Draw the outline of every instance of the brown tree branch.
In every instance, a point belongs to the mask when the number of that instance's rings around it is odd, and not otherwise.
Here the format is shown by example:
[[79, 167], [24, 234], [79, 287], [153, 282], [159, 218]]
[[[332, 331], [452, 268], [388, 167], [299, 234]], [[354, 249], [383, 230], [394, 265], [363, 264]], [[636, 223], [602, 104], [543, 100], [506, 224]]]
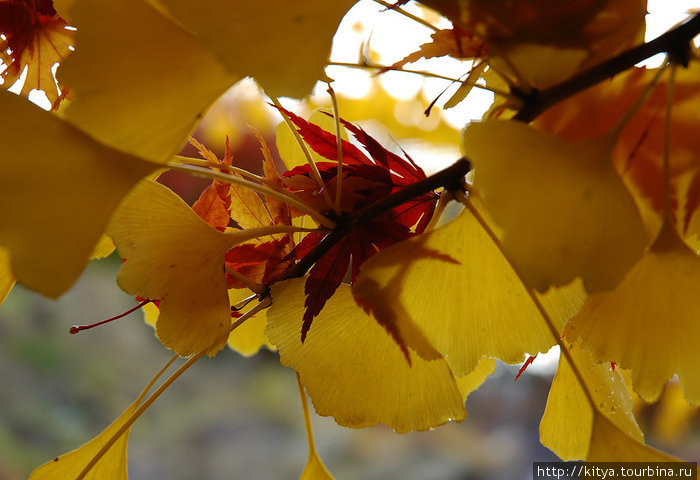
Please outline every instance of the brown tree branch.
[[382, 214], [413, 199], [442, 187], [448, 190], [462, 189], [462, 180], [471, 168], [469, 161], [464, 156], [452, 165], [422, 180], [409, 185], [383, 199], [350, 214], [337, 219], [337, 227], [326, 235], [323, 239], [286, 274], [280, 280], [299, 277], [303, 276], [313, 264], [317, 261], [329, 250], [355, 227], [369, 223], [373, 219]]
[[672, 29], [653, 40], [628, 50], [577, 75], [557, 85], [541, 91], [534, 90], [528, 95], [520, 95], [525, 105], [513, 118], [525, 122], [530, 122], [545, 110], [557, 103], [570, 97], [606, 79], [614, 76], [632, 67], [638, 63], [659, 53], [668, 53], [674, 62], [687, 66], [690, 53], [690, 43], [700, 32], [700, 14], [696, 14], [686, 22]]
[[[674, 62], [687, 65], [690, 55], [690, 43], [694, 37], [700, 33], [700, 14], [696, 14], [683, 24], [667, 32], [653, 40], [626, 51], [559, 84], [544, 90], [534, 90], [528, 95], [520, 94], [525, 106], [513, 118], [528, 123], [549, 107], [586, 89], [606, 79], [614, 76], [632, 67], [636, 64], [658, 53], [668, 53]], [[353, 213], [342, 216], [337, 219], [337, 226], [325, 236], [311, 252], [305, 256], [279, 280], [284, 280], [303, 276], [317, 261], [356, 226], [366, 224], [378, 216], [406, 202], [442, 187], [448, 190], [461, 189], [464, 177], [471, 168], [469, 161], [464, 156], [451, 166], [432, 175], [423, 180], [407, 186], [387, 197]]]

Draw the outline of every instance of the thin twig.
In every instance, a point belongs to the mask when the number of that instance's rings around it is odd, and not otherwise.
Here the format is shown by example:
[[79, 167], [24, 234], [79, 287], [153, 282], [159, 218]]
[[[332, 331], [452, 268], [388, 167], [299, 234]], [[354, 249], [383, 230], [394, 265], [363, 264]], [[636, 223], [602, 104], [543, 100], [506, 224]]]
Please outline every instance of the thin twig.
[[410, 13], [396, 6], [382, 0], [373, 0], [377, 3], [385, 7], [389, 10], [394, 11], [401, 14], [414, 21], [434, 31], [438, 31], [440, 29], [425, 20]]
[[463, 156], [452, 165], [424, 179], [409, 185], [382, 199], [340, 219], [336, 228], [327, 235], [280, 280], [299, 277], [303, 276], [312, 265], [337, 243], [349, 233], [353, 227], [366, 224], [380, 215], [400, 205], [420, 196], [433, 191], [438, 188], [443, 187], [447, 190], [459, 190], [463, 188], [463, 178], [469, 171], [471, 167], [470, 162]]
[[185, 173], [197, 175], [221, 181], [227, 183], [244, 186], [258, 192], [276, 199], [282, 202], [292, 206], [308, 214], [317, 221], [327, 228], [331, 229], [335, 228], [335, 223], [290, 193], [285, 193], [257, 183], [241, 178], [208, 169], [188, 165], [166, 164], [169, 169]]

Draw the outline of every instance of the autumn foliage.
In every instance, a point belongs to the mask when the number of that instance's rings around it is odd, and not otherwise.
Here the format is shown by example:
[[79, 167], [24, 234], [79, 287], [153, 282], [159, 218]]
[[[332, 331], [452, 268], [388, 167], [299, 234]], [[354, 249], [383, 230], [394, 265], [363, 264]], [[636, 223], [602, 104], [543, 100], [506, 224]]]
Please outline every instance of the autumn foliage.
[[[355, 67], [374, 69], [378, 75], [407, 68], [412, 62], [444, 56], [464, 61], [464, 73], [444, 109], [469, 101], [473, 88], [493, 91], [495, 100], [481, 121], [464, 122], [460, 146], [463, 156], [430, 176], [408, 155], [345, 119], [331, 86], [332, 106], [308, 117], [282, 107], [276, 96], [305, 97], [324, 74], [334, 30], [354, 1], [264, 2], [181, 1], [0, 0], [0, 23], [4, 88], [28, 71], [20, 96], [0, 91], [0, 108], [7, 120], [0, 130], [0, 300], [18, 283], [53, 299], [69, 290], [90, 260], [116, 252], [123, 259], [116, 281], [122, 290], [147, 304], [146, 318], [164, 347], [187, 360], [149, 396], [150, 384], [116, 421], [90, 442], [37, 468], [30, 479], [125, 479], [129, 428], [178, 376], [204, 355], [213, 356], [227, 346], [247, 356], [266, 346], [279, 352], [280, 363], [296, 370], [305, 408], [307, 392], [318, 414], [331, 416], [341, 425], [357, 428], [383, 423], [399, 433], [430, 429], [466, 418], [465, 399], [485, 381], [498, 361], [526, 366], [557, 344], [562, 353], [540, 426], [541, 442], [566, 461], [678, 461], [646, 444], [632, 409], [633, 394], [650, 403], [659, 400], [668, 381], [677, 382], [689, 404], [700, 405], [698, 209], [700, 205], [700, 79], [695, 38], [700, 31], [697, 13], [652, 42], [644, 43], [646, 2], [639, 0], [520, 1], [481, 0], [421, 2], [432, 17], [441, 16], [451, 24], [403, 59], [382, 67], [362, 58]], [[248, 75], [269, 95], [269, 108], [283, 117], [273, 151], [264, 135], [252, 130], [259, 147], [260, 174], [240, 168], [226, 137], [223, 159], [190, 133], [220, 94]], [[209, 184], [191, 206], [158, 179], [167, 170], [206, 178]], [[301, 479], [332, 479], [310, 443], [309, 461]], [[44, 112], [24, 99], [33, 88], [45, 92], [54, 112]], [[651, 70], [634, 65], [658, 53], [667, 54], [663, 66]], [[197, 157], [178, 155], [188, 140]], [[386, 7], [403, 14], [404, 1]], [[460, 205], [448, 215], [448, 202]]]

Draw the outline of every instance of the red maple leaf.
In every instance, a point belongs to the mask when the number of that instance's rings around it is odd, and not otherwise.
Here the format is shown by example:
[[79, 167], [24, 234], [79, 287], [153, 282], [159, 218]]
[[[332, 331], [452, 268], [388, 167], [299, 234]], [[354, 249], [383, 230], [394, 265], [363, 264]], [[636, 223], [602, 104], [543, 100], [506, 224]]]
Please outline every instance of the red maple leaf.
[[[281, 109], [297, 127], [300, 134], [309, 147], [323, 157], [336, 162], [320, 162], [316, 163], [323, 184], [320, 188], [311, 175], [310, 165], [299, 166], [283, 174], [283, 180], [286, 187], [308, 203], [315, 206], [324, 214], [341, 222], [360, 209], [375, 203], [408, 185], [426, 178], [425, 173], [408, 156], [402, 157], [387, 150], [362, 129], [346, 121], [341, 120], [346, 129], [351, 133], [367, 153], [347, 140], [342, 140], [342, 185], [340, 213], [334, 212], [323, 202], [322, 189], [327, 189], [331, 199], [335, 198], [337, 185], [337, 137], [330, 133], [292, 113]], [[313, 320], [349, 273], [350, 282], [354, 281], [358, 274], [361, 264], [381, 249], [422, 232], [432, 217], [437, 195], [428, 193], [378, 216], [367, 223], [354, 226], [346, 235], [318, 259], [310, 271], [305, 286], [306, 299], [301, 336], [304, 340]], [[314, 249], [326, 235], [319, 233], [310, 233], [299, 244], [294, 251], [296, 258], [302, 258]], [[391, 325], [384, 326], [391, 334]]]
[[22, 53], [31, 43], [35, 28], [38, 28], [42, 25], [51, 21], [56, 13], [51, 0], [7, 0], [0, 2], [0, 31], [5, 37], [12, 58], [19, 59]]

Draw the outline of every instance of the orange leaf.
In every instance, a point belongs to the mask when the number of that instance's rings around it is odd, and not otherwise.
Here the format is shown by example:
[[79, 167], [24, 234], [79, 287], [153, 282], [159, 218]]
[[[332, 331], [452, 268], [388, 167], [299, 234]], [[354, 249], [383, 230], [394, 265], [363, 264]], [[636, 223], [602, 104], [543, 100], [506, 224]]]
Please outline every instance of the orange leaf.
[[50, 1], [34, 2], [17, 0], [13, 1], [0, 2], [0, 31], [5, 38], [0, 38], [0, 65], [4, 63], [7, 68], [0, 74], [4, 79], [3, 87], [8, 88], [16, 82], [27, 66], [27, 75], [20, 94], [26, 97], [32, 89], [43, 90], [53, 105], [59, 97], [59, 87], [52, 71], [54, 64], [62, 62], [71, 52], [69, 46], [74, 45], [74, 31], [66, 29], [67, 23], [57, 15]]
[[[230, 184], [217, 180], [213, 180], [211, 185], [204, 190], [192, 207], [193, 210], [204, 220], [219, 231], [224, 231], [229, 224], [231, 219], [230, 208], [231, 203], [230, 188]], [[232, 162], [228, 136], [226, 139], [225, 146], [226, 151], [224, 159], [221, 163], [216, 155], [195, 139], [191, 137], [190, 142], [199, 152], [202, 157], [213, 163], [220, 163], [231, 166]]]
[[482, 40], [472, 33], [466, 31], [459, 26], [455, 25], [452, 29], [447, 29], [439, 30], [431, 35], [432, 41], [421, 45], [418, 50], [410, 54], [399, 61], [386, 68], [382, 69], [379, 73], [383, 73], [390, 70], [398, 70], [408, 63], [412, 63], [424, 58], [426, 59], [444, 56], [448, 55], [454, 58], [480, 58], [486, 56], [486, 47]]

